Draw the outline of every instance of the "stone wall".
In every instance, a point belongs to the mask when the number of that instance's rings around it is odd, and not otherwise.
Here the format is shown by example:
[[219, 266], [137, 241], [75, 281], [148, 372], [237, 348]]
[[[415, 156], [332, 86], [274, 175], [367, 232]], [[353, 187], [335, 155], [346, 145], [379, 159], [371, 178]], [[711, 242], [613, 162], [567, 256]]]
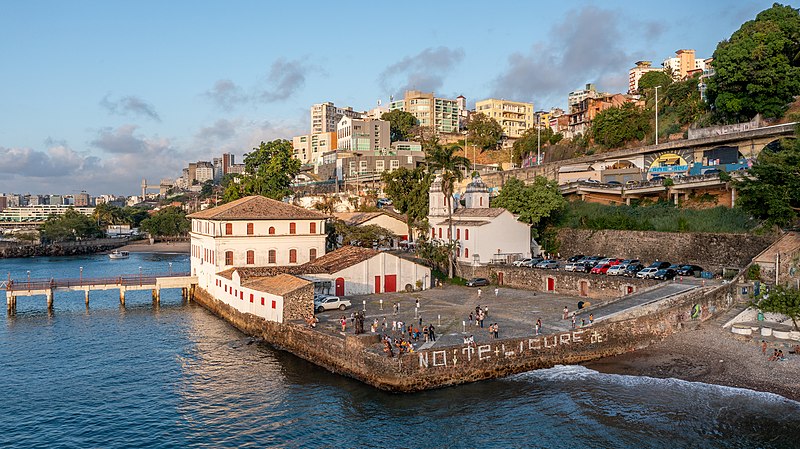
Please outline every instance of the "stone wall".
[[[659, 281], [616, 276], [594, 275], [586, 273], [575, 273], [562, 271], [537, 269], [525, 267], [500, 266], [475, 267], [474, 276], [487, 278], [494, 282], [499, 282], [502, 273], [502, 285], [513, 288], [554, 293], [603, 300], [617, 298], [623, 295], [637, 292], [642, 289], [655, 286]], [[461, 265], [462, 273], [471, 276], [473, 271], [471, 266]], [[552, 291], [549, 287], [548, 279], [552, 279]]]
[[35, 245], [19, 244], [0, 248], [0, 258], [12, 258], [42, 256], [70, 256], [106, 252], [125, 245], [129, 242], [125, 239], [101, 239], [89, 241], [52, 243], [48, 245]]
[[608, 230], [596, 231], [580, 229], [561, 229], [558, 235], [561, 245], [559, 251], [563, 258], [576, 254], [593, 255], [604, 255], [609, 257], [632, 258], [640, 259], [647, 263], [657, 260], [668, 261], [674, 263], [696, 264], [707, 270], [716, 272], [725, 267], [743, 268], [757, 255], [778, 239], [776, 235], [759, 236], [744, 234], [676, 233], [645, 231], [628, 231]]
[[310, 283], [302, 287], [283, 296], [283, 321], [286, 322], [296, 320], [302, 320], [308, 317], [314, 313], [314, 284]]

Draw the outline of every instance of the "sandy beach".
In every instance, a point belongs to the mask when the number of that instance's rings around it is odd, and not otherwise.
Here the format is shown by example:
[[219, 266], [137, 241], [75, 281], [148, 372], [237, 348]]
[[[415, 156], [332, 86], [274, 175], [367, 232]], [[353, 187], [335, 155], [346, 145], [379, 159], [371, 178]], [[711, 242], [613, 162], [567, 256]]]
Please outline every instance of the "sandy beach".
[[169, 253], [181, 253], [190, 254], [190, 242], [159, 242], [151, 244], [146, 240], [142, 240], [124, 246], [118, 249], [131, 252]]
[[[798, 343], [767, 338], [767, 355], [762, 355], [761, 337], [740, 337], [721, 327], [719, 323], [711, 322], [700, 325], [697, 329], [684, 331], [642, 350], [589, 362], [584, 366], [605, 373], [644, 376], [659, 378], [674, 378], [690, 381], [729, 386], [774, 393], [796, 401], [800, 401], [800, 355], [789, 354], [790, 346]], [[782, 349], [787, 361], [773, 362], [767, 361], [774, 348]]]

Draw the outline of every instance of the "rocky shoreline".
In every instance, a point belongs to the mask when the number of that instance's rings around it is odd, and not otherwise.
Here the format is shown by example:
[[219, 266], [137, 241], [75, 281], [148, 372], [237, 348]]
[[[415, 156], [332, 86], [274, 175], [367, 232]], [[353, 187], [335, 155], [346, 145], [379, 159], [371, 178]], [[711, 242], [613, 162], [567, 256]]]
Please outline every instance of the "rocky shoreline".
[[[736, 336], [712, 321], [701, 325], [696, 329], [677, 333], [644, 349], [616, 356], [608, 357], [585, 363], [584, 366], [604, 373], [678, 379], [747, 389], [777, 394], [792, 400], [800, 401], [800, 355], [788, 354], [789, 345], [797, 342], [768, 341], [767, 356], [762, 355], [760, 338], [755, 339]], [[768, 357], [774, 348], [782, 349], [788, 360], [780, 362], [769, 362]]]

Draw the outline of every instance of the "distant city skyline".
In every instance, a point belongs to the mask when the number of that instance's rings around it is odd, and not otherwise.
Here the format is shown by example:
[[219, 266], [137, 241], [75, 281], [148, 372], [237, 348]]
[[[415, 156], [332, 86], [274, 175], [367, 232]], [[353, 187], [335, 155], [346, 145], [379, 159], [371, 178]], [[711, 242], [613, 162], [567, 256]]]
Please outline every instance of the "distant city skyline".
[[493, 5], [476, 2], [405, 2], [401, 11], [396, 4], [298, 2], [275, 4], [263, 2], [160, 2], [114, 3], [41, 1], [8, 3], [0, 20], [0, 48], [4, 57], [0, 119], [0, 192], [56, 194], [86, 191], [95, 196], [103, 194], [138, 194], [142, 177], [150, 182], [178, 177], [189, 162], [210, 161], [226, 152], [240, 156], [264, 141], [308, 133], [310, 105], [329, 101], [363, 111], [401, 96], [405, 89], [431, 91], [444, 98], [466, 95], [470, 109], [479, 100], [492, 97], [534, 103], [536, 110], [566, 106], [567, 93], [592, 82], [602, 91], [626, 92], [629, 70], [639, 60], [651, 60], [655, 66], [681, 48], [695, 49], [698, 57], [711, 57], [718, 42], [727, 38], [745, 22], [772, 5], [772, 1], [679, 1], [649, 9], [643, 2], [615, 0], [600, 3], [569, 0], [555, 4], [528, 3]]

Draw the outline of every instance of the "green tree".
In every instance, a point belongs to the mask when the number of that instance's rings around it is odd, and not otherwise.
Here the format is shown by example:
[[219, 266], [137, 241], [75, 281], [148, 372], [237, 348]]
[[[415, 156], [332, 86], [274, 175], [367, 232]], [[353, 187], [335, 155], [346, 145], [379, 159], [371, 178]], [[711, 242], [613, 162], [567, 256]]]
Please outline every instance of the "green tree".
[[[470, 161], [466, 158], [462, 156], [458, 156], [456, 152], [461, 149], [456, 146], [444, 146], [439, 143], [438, 139], [434, 138], [423, 143], [426, 154], [426, 162], [430, 174], [440, 177], [441, 187], [445, 200], [448, 211], [449, 230], [448, 234], [452, 240], [453, 233], [452, 218], [452, 199], [455, 183], [460, 182], [464, 177], [464, 172], [469, 169]], [[454, 252], [451, 252], [451, 260], [448, 269], [448, 277], [453, 278], [453, 259]]]
[[368, 225], [364, 226], [354, 225], [349, 225], [339, 220], [333, 220], [331, 228], [333, 229], [328, 238], [345, 245], [359, 246], [367, 248], [382, 247], [389, 247], [392, 239], [398, 238], [394, 233], [378, 225]]
[[789, 288], [779, 285], [771, 291], [768, 296], [763, 299], [755, 305], [758, 309], [765, 312], [778, 313], [785, 315], [791, 319], [796, 330], [800, 330], [798, 326], [798, 321], [800, 318], [800, 290], [793, 288]]
[[540, 132], [534, 127], [525, 131], [522, 136], [515, 141], [513, 145], [513, 156], [515, 163], [519, 164], [523, 158], [530, 154], [536, 154], [539, 148], [539, 137], [541, 137], [541, 147], [556, 143], [562, 139], [563, 135], [554, 133], [550, 127], [542, 127]]
[[493, 118], [481, 113], [471, 115], [467, 124], [468, 138], [468, 143], [479, 147], [484, 151], [497, 148], [498, 143], [502, 137], [503, 131], [501, 125]]
[[428, 193], [431, 182], [431, 175], [422, 167], [411, 169], [403, 167], [391, 172], [384, 172], [381, 179], [384, 184], [384, 191], [392, 203], [394, 209], [406, 215], [409, 241], [413, 240], [413, 227], [420, 228], [427, 216], [429, 208], [428, 201]]
[[620, 147], [626, 143], [636, 140], [642, 140], [650, 130], [650, 125], [649, 118], [644, 111], [639, 108], [632, 103], [626, 103], [619, 107], [613, 107], [602, 111], [597, 114], [592, 124], [591, 134], [597, 144], [601, 145], [607, 148], [616, 148]]
[[279, 200], [291, 193], [290, 186], [293, 179], [299, 173], [301, 162], [292, 157], [293, 151], [291, 142], [283, 139], [278, 139], [267, 143], [263, 142], [244, 157], [245, 173], [239, 177], [239, 183], [229, 181], [223, 195], [223, 201], [227, 202], [251, 195], [259, 195]]
[[40, 228], [40, 235], [43, 242], [49, 242], [72, 241], [88, 238], [95, 238], [103, 236], [103, 232], [95, 219], [69, 208], [63, 215], [51, 215], [43, 224]]
[[654, 87], [659, 86], [662, 88], [667, 88], [673, 81], [672, 77], [663, 70], [655, 71], [648, 72], [642, 75], [638, 83], [638, 93], [642, 95], [653, 96], [654, 92]]
[[149, 217], [149, 214], [147, 210], [140, 207], [133, 207], [127, 206], [123, 208], [123, 214], [127, 223], [128, 223], [133, 227], [139, 227], [143, 220]]
[[557, 214], [565, 208], [567, 203], [560, 192], [556, 181], [551, 181], [542, 176], [536, 176], [532, 185], [527, 185], [517, 178], [510, 178], [504, 185], [499, 194], [492, 202], [492, 207], [502, 207], [517, 215], [519, 220], [532, 225], [532, 233], [534, 238], [538, 238], [544, 229]]
[[124, 210], [120, 207], [111, 205], [107, 203], [97, 204], [94, 210], [92, 217], [100, 226], [104, 226], [118, 224], [129, 223]]
[[390, 121], [390, 134], [391, 142], [410, 140], [413, 134], [414, 129], [418, 124], [416, 117], [411, 113], [399, 110], [392, 110], [392, 111], [382, 114], [380, 119]]
[[789, 226], [797, 220], [800, 209], [800, 139], [796, 138], [793, 142], [786, 141], [782, 142], [777, 151], [773, 151], [768, 147], [762, 150], [754, 164], [741, 180], [732, 182], [737, 191], [737, 205], [755, 217], [766, 221], [767, 225]]
[[200, 193], [201, 197], [206, 198], [210, 197], [213, 193], [213, 186], [214, 188], [213, 180], [206, 180], [202, 185]]
[[166, 236], [170, 237], [184, 235], [189, 231], [190, 223], [182, 209], [175, 207], [167, 207], [160, 210], [140, 223], [140, 228], [153, 236]]
[[679, 125], [686, 125], [697, 121], [707, 110], [707, 105], [702, 99], [698, 87], [699, 77], [694, 77], [683, 81], [673, 83], [666, 88], [664, 92], [664, 104], [663, 114], [669, 114], [674, 112], [678, 119]]
[[777, 4], [759, 13], [755, 19], [744, 23], [730, 38], [719, 43], [713, 55], [715, 75], [709, 79], [706, 95], [721, 120], [729, 122], [750, 120], [757, 112], [768, 118], [782, 116], [788, 105], [800, 91], [800, 14], [794, 7]]

